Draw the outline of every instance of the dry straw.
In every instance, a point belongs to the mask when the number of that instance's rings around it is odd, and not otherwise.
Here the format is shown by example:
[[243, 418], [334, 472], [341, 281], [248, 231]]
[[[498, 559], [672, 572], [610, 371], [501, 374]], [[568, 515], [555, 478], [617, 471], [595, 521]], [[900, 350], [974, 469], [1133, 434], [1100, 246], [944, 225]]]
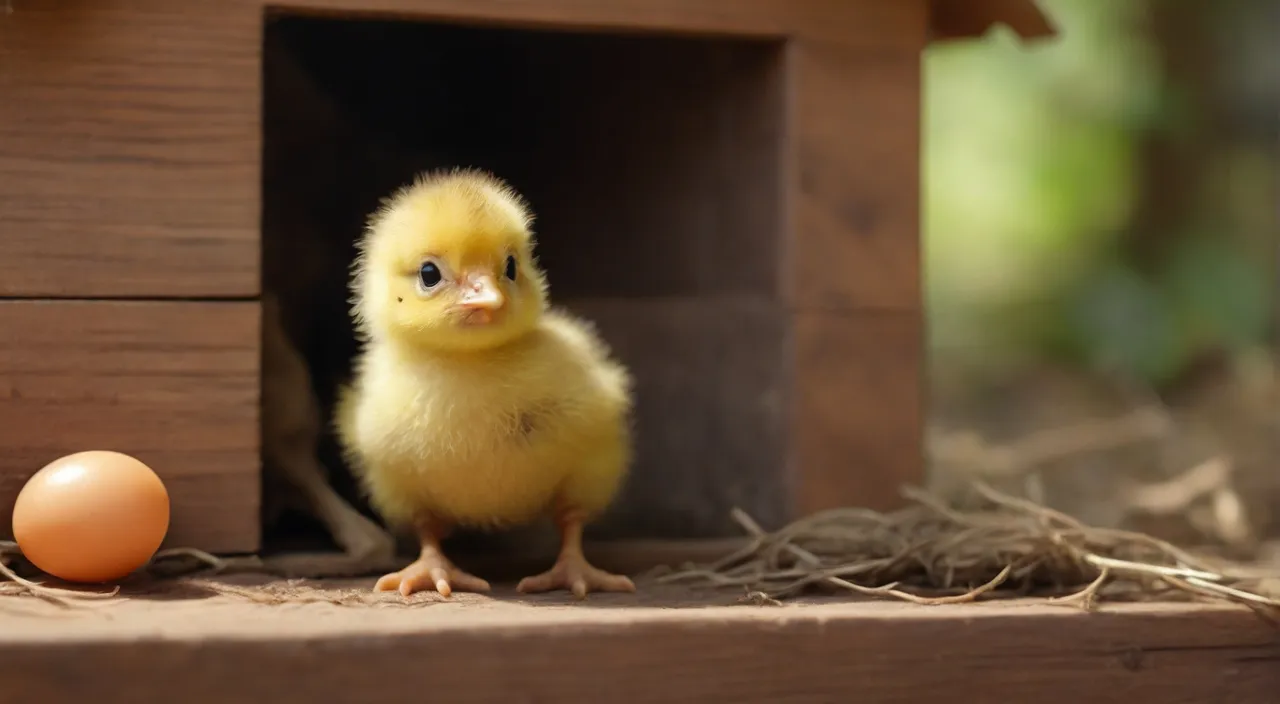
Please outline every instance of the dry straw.
[[[82, 589], [52, 587], [26, 578], [17, 573], [8, 563], [21, 557], [21, 552], [17, 544], [11, 541], [0, 541], [0, 576], [9, 581], [0, 580], [0, 597], [10, 595], [33, 596], [58, 606], [66, 608], [80, 601], [109, 599], [121, 593], [121, 587], [117, 584], [104, 591], [100, 587], [90, 586]], [[234, 563], [198, 550], [186, 548], [177, 548], [158, 551], [146, 569], [150, 572], [163, 571], [163, 566], [177, 558], [192, 558], [201, 565], [219, 571]]]
[[1053, 602], [1091, 608], [1102, 598], [1154, 600], [1204, 598], [1242, 603], [1258, 609], [1280, 612], [1274, 580], [1237, 566], [1215, 565], [1154, 537], [1124, 530], [1090, 527], [1066, 515], [977, 483], [974, 488], [987, 505], [975, 511], [959, 511], [918, 490], [905, 490], [913, 505], [889, 514], [854, 508], [830, 510], [810, 516], [769, 534], [745, 513], [735, 510], [734, 519], [753, 537], [749, 544], [713, 564], [687, 567], [657, 575], [659, 582], [745, 589], [753, 603], [772, 603], [817, 589], [836, 590], [927, 605], [970, 602], [989, 597], [1048, 595]]
[[71, 601], [78, 599], [105, 599], [113, 597], [121, 591], [118, 586], [106, 592], [53, 588], [27, 579], [17, 574], [7, 563], [7, 559], [20, 555], [16, 543], [9, 541], [0, 541], [0, 575], [8, 579], [8, 582], [0, 581], [0, 596], [18, 594], [29, 594], [60, 606], [69, 606]]

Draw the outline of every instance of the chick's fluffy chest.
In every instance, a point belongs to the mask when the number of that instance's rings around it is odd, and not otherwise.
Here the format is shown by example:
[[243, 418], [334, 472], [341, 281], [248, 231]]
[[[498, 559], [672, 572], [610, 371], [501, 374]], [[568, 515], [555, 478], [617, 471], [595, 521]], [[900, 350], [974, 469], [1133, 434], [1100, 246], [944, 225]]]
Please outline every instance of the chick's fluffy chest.
[[496, 526], [529, 521], [558, 499], [569, 499], [590, 511], [603, 506], [615, 491], [628, 459], [626, 443], [627, 379], [624, 371], [598, 353], [592, 336], [569, 319], [552, 314], [524, 341], [480, 354], [411, 356], [392, 348], [373, 348], [365, 360], [362, 398], [355, 410], [354, 425], [368, 458], [364, 480], [374, 502], [388, 513], [405, 520], [423, 511], [464, 524]]

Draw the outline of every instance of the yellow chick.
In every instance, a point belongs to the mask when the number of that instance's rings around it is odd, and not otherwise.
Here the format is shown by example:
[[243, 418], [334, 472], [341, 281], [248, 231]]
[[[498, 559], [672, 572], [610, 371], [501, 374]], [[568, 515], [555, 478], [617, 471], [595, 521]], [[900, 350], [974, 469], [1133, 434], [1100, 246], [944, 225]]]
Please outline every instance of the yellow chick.
[[582, 554], [583, 525], [602, 512], [616, 495], [630, 461], [630, 377], [587, 323], [549, 307], [546, 280], [535, 261], [531, 214], [522, 198], [501, 180], [480, 170], [462, 169], [424, 175], [392, 195], [370, 219], [353, 268], [353, 315], [363, 343], [352, 384], [341, 392], [336, 418], [339, 438], [374, 507], [392, 523], [414, 527], [422, 548], [413, 564], [378, 579], [374, 590], [408, 594], [433, 588], [446, 597], [453, 591], [489, 591], [489, 583], [458, 568], [441, 552], [440, 541], [455, 526], [495, 529], [525, 523], [549, 514], [557, 521], [562, 538], [560, 555], [550, 571], [520, 581], [521, 593], [568, 589], [581, 599], [590, 591], [635, 591], [631, 579], [594, 568]]

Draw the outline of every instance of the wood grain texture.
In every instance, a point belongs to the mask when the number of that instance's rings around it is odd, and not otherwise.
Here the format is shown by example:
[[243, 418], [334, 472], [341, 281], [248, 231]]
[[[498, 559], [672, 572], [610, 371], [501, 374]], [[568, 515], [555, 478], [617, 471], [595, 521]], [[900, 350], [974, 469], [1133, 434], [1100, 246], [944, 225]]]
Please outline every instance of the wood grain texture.
[[[919, 48], [897, 52], [870, 53], [842, 44], [799, 39], [794, 49], [794, 155], [796, 174], [793, 196], [794, 238], [789, 242], [788, 299], [800, 309], [869, 309], [915, 310], [921, 306], [919, 184], [920, 180], [921, 69]], [[920, 38], [924, 31], [923, 18], [914, 33]]]
[[[1206, 704], [1272, 704], [1280, 687], [1280, 643], [1276, 629], [1245, 609], [1195, 605], [1122, 606], [1093, 613], [1029, 603], [924, 607], [890, 603], [839, 603], [824, 601], [774, 608], [727, 606], [737, 594], [710, 597], [663, 590], [642, 582], [638, 596], [592, 595], [586, 604], [571, 604], [563, 595], [523, 598], [500, 586], [494, 598], [463, 594], [444, 604], [424, 594], [410, 607], [397, 607], [391, 594], [380, 607], [266, 605], [197, 591], [201, 599], [128, 600], [43, 618], [0, 614], [0, 674], [13, 702], [92, 701], [101, 704], [143, 704], [173, 701], [175, 684], [192, 704], [259, 701], [286, 704], [340, 701], [398, 704], [430, 696], [448, 702], [694, 702], [827, 703], [853, 700], [889, 704], [1023, 702], [1050, 704]], [[368, 589], [369, 579], [347, 587]]]
[[742, 535], [730, 518], [731, 508], [738, 506], [772, 529], [788, 520], [787, 481], [780, 469], [785, 465], [786, 435], [785, 401], [787, 324], [785, 310], [771, 301], [741, 297], [648, 300], [592, 299], [566, 301], [567, 308], [589, 319], [635, 377], [635, 421], [636, 457], [626, 484], [613, 509], [591, 532], [606, 538], [700, 538]]
[[259, 308], [257, 303], [177, 303], [12, 301], [0, 303], [0, 529], [9, 534], [12, 501], [30, 475], [58, 456], [87, 449], [112, 449], [134, 455], [152, 467], [165, 482], [171, 497], [171, 528], [165, 544], [225, 552], [252, 551], [258, 548], [259, 524], [258, 428]]
[[614, 0], [608, 3], [589, 0], [368, 0], [284, 0], [269, 5], [283, 12], [319, 13], [344, 16], [379, 15], [444, 22], [499, 24], [578, 31], [703, 34], [774, 38], [801, 36], [832, 40], [871, 49], [919, 47], [915, 30], [926, 9], [922, 1], [846, 0]]
[[791, 450], [789, 455], [796, 512], [803, 513], [844, 506], [860, 506], [883, 510], [895, 508], [904, 502], [899, 492], [902, 484], [924, 484], [923, 433], [925, 405], [924, 326], [920, 311], [890, 312], [802, 312], [795, 317], [793, 386], [790, 403]]
[[179, 297], [249, 296], [258, 293], [260, 40], [261, 10], [255, 3], [237, 0], [171, 2], [167, 0], [14, 0], [12, 13], [0, 14], [0, 253], [0, 297]]

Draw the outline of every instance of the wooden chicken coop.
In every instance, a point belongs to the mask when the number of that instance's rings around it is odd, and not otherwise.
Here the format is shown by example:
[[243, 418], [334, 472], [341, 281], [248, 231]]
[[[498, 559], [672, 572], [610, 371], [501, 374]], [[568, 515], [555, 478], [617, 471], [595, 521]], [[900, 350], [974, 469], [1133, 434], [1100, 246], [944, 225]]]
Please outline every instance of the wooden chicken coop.
[[[492, 169], [530, 199], [553, 300], [591, 318], [638, 378], [638, 458], [620, 504], [596, 530], [605, 538], [703, 539], [737, 533], [726, 517], [738, 505], [766, 524], [834, 505], [893, 506], [900, 483], [922, 480], [923, 326], [920, 263], [921, 52], [932, 39], [975, 37], [1002, 23], [1028, 39], [1052, 30], [1031, 0], [609, 0], [9, 0], [0, 13], [0, 531], [9, 532], [11, 502], [27, 477], [51, 459], [81, 449], [114, 449], [137, 455], [164, 477], [173, 501], [169, 544], [231, 554], [260, 551], [271, 489], [262, 472], [263, 329], [274, 299], [289, 313], [282, 322], [311, 367], [321, 404], [329, 403], [353, 351], [344, 289], [352, 243], [375, 202], [420, 170], [458, 164]], [[130, 597], [102, 618], [8, 618], [0, 626], [3, 701], [194, 702], [400, 702], [433, 694], [457, 702], [598, 700], [591, 688], [619, 687], [618, 701], [998, 701], [1272, 701], [1280, 688], [1280, 655], [1267, 627], [1236, 610], [1138, 607], [1092, 618], [1044, 607], [916, 610], [899, 604], [838, 604], [787, 609], [686, 609], [648, 593], [610, 612], [608, 594], [584, 608], [537, 608], [502, 598], [469, 612], [465, 598], [429, 609], [276, 608], [194, 591], [189, 599]], [[317, 451], [330, 464], [336, 456], [328, 440]]]
[[0, 21], [0, 331], [0, 526], [25, 478], [51, 459], [80, 449], [109, 448], [134, 454], [156, 469], [171, 490], [174, 517], [168, 543], [221, 552], [253, 552], [262, 546], [259, 428], [261, 296], [269, 288], [294, 303], [292, 325], [316, 374], [336, 384], [352, 352], [344, 289], [351, 244], [377, 200], [421, 169], [458, 164], [487, 167], [510, 181], [532, 201], [554, 301], [592, 318], [638, 378], [638, 459], [624, 496], [599, 532], [610, 537], [712, 538], [735, 530], [726, 516], [736, 504], [772, 526], [797, 513], [848, 503], [883, 508], [896, 502], [899, 483], [921, 479], [923, 402], [919, 208], [921, 52], [931, 38], [975, 36], [1002, 22], [1030, 37], [1049, 33], [1045, 17], [1027, 0], [774, 1], [678, 0], [615, 2], [400, 0], [260, 3], [252, 0], [16, 0]]

